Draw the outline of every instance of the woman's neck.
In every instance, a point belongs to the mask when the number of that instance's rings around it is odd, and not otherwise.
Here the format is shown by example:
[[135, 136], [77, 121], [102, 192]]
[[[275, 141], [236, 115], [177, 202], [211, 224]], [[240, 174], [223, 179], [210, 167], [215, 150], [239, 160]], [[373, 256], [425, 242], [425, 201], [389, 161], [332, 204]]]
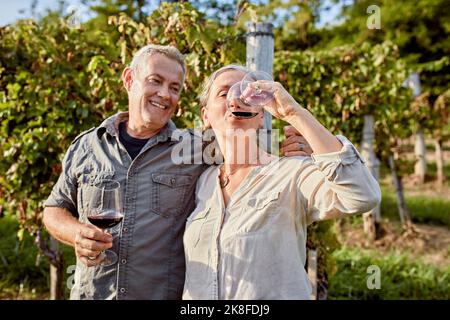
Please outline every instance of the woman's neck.
[[216, 133], [216, 138], [224, 159], [224, 168], [228, 171], [236, 170], [240, 167], [246, 167], [264, 164], [270, 162], [273, 156], [267, 153], [263, 149], [259, 148], [257, 136], [251, 133], [249, 134], [241, 131], [236, 134], [232, 134]]

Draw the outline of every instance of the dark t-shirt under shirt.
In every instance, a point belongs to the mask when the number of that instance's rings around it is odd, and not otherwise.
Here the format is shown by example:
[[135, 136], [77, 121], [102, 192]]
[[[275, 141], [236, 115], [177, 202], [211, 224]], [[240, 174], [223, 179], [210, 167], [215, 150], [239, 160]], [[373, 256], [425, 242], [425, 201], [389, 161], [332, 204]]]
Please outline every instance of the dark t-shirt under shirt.
[[131, 158], [134, 159], [145, 145], [149, 139], [141, 139], [135, 138], [131, 136], [127, 133], [126, 126], [126, 122], [121, 122], [119, 125], [119, 139], [122, 144], [123, 144]]

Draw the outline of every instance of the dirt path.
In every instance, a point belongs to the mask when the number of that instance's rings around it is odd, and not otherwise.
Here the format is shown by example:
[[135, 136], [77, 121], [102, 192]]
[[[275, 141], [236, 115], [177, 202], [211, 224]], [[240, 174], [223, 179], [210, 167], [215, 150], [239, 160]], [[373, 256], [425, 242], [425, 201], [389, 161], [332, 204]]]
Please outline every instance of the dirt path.
[[414, 231], [408, 233], [402, 232], [400, 223], [396, 221], [384, 220], [383, 224], [383, 237], [373, 243], [370, 243], [363, 231], [362, 225], [353, 226], [349, 223], [345, 222], [338, 234], [339, 239], [343, 245], [354, 248], [374, 249], [382, 253], [403, 253], [407, 252], [413, 259], [421, 260], [425, 263], [441, 268], [448, 268], [450, 265], [450, 230], [446, 227], [425, 225], [423, 224], [414, 224]]

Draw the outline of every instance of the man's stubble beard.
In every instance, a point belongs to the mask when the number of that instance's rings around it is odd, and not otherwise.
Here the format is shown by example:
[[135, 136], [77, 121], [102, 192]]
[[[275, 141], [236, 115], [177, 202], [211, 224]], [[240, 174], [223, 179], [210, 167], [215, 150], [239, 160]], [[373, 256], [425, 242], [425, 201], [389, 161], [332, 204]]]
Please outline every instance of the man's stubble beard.
[[153, 108], [152, 106], [146, 107], [148, 106], [141, 106], [140, 111], [143, 124], [144, 127], [150, 129], [155, 129], [155, 125], [158, 125], [159, 129], [163, 128], [169, 121], [173, 115], [173, 111], [167, 115], [163, 115], [164, 119], [163, 118], [159, 118], [154, 114], [153, 114], [149, 108]]

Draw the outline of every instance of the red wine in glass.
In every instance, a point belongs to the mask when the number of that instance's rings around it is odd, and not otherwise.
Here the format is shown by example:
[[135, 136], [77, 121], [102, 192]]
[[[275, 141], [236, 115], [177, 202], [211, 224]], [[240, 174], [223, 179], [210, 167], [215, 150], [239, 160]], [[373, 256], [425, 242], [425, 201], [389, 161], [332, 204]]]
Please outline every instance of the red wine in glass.
[[110, 212], [99, 215], [94, 215], [88, 216], [88, 218], [89, 222], [98, 227], [102, 229], [106, 229], [111, 228], [117, 225], [122, 221], [123, 217], [124, 216], [120, 213], [116, 212]]
[[[107, 230], [114, 236], [114, 234], [119, 233], [117, 227], [124, 217], [123, 213], [122, 196], [120, 185], [117, 181], [107, 179], [105, 180], [101, 180], [93, 184], [89, 189], [88, 196], [90, 197], [89, 206], [87, 209], [87, 218], [90, 223], [106, 231]], [[113, 250], [107, 250], [102, 253], [103, 258], [101, 265], [112, 265], [118, 262], [118, 256]]]

